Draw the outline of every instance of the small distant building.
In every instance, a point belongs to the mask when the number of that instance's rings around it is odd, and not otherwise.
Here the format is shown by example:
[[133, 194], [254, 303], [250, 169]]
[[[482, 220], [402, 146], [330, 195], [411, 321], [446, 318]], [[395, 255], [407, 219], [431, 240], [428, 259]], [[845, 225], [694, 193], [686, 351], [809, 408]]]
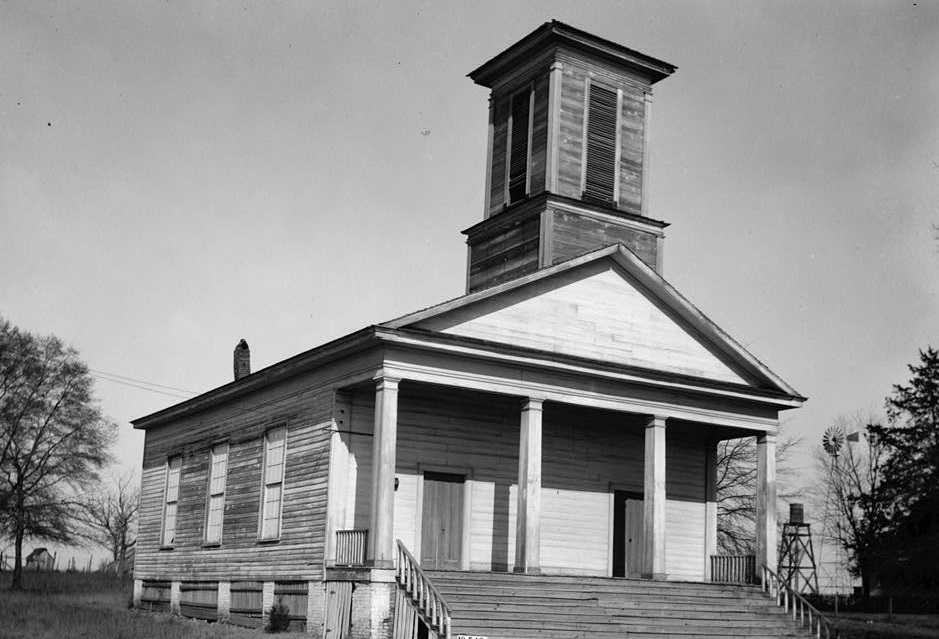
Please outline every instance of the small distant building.
[[55, 569], [55, 558], [45, 547], [35, 548], [25, 559], [24, 569], [28, 571], [51, 571]]

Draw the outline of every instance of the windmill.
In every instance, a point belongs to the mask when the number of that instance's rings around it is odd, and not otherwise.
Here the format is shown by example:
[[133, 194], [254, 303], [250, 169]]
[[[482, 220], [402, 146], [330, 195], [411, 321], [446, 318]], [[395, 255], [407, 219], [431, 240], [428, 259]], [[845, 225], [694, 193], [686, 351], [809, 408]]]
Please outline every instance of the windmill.
[[836, 458], [839, 454], [841, 448], [844, 444], [846, 437], [843, 429], [839, 426], [832, 426], [828, 428], [823, 436], [823, 446], [825, 450], [832, 458]]
[[[835, 475], [838, 465], [838, 458], [845, 444], [849, 441], [854, 442], [858, 441], [856, 432], [846, 435], [844, 429], [838, 425], [833, 425], [826, 430], [822, 438], [823, 448], [830, 458], [828, 480], [827, 484], [822, 525], [823, 534], [829, 530], [828, 523], [832, 498], [831, 494], [835, 479]], [[843, 549], [836, 543], [835, 551], [839, 556], [835, 561], [841, 567], [833, 569], [829, 566], [828, 572], [829, 584], [833, 582], [836, 587], [844, 586], [842, 573], [846, 559]], [[818, 566], [824, 567], [822, 556], [825, 546], [824, 540], [818, 552]], [[839, 518], [835, 523], [840, 532], [841, 522]]]

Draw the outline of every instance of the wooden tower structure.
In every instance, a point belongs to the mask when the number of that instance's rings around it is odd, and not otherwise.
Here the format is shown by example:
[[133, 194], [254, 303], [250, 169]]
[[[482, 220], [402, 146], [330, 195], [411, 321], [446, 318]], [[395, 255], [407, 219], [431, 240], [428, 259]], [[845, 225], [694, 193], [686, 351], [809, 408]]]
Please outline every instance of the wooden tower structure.
[[650, 218], [647, 193], [650, 120], [653, 84], [673, 74], [676, 66], [552, 20], [468, 74], [475, 83], [490, 89], [488, 153], [484, 220], [464, 231], [469, 249], [467, 294], [559, 264], [579, 255], [617, 243], [623, 244], [660, 275], [665, 222]]
[[804, 521], [804, 510], [802, 504], [792, 503], [790, 507], [790, 514], [789, 521], [784, 524], [778, 572], [779, 576], [790, 585], [793, 590], [802, 594], [818, 594], [817, 567], [813, 548], [810, 525]]

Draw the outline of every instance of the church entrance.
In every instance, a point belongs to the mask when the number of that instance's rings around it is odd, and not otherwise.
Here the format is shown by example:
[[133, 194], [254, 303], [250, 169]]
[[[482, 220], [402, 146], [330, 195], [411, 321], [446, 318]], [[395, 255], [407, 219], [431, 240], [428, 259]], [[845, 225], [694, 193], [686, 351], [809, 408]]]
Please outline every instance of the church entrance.
[[435, 570], [459, 570], [461, 561], [464, 487], [465, 476], [443, 473], [425, 472], [423, 478], [423, 490], [421, 536], [421, 565], [424, 569]]
[[626, 491], [614, 491], [614, 503], [612, 575], [616, 577], [639, 577], [641, 573], [644, 542], [644, 502], [642, 494]]

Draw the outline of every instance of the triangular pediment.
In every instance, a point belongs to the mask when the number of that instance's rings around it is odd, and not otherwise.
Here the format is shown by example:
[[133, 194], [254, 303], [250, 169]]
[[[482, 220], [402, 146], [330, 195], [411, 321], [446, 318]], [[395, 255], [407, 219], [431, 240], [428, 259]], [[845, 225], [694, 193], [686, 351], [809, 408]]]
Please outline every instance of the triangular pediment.
[[703, 315], [664, 280], [625, 249], [610, 247], [508, 284], [461, 298], [399, 319], [385, 325], [394, 328], [412, 328], [646, 370], [775, 390], [797, 397], [797, 393]]

